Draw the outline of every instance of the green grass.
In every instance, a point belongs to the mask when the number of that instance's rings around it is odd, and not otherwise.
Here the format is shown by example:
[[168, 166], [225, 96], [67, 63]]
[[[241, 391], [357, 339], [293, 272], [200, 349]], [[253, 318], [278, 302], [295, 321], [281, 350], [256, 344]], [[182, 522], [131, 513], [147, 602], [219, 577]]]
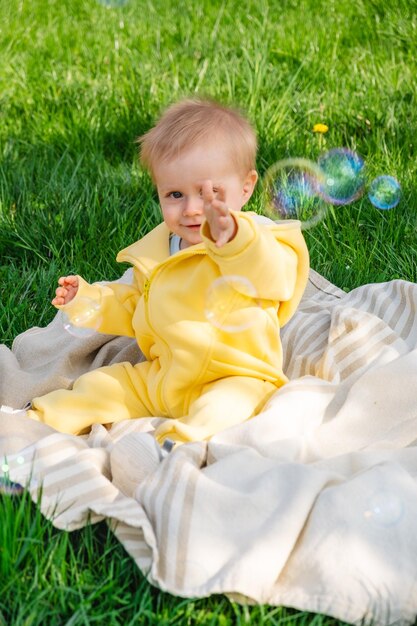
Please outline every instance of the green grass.
[[[333, 282], [348, 290], [365, 283], [400, 278], [417, 281], [416, 144], [417, 5], [409, 0], [256, 0], [243, 3], [237, 0], [130, 0], [120, 8], [106, 8], [95, 0], [2, 0], [0, 7], [0, 325], [2, 342], [10, 346], [14, 337], [27, 328], [48, 323], [55, 313], [49, 304], [59, 275], [77, 271], [90, 280], [114, 279], [124, 270], [114, 260], [118, 250], [143, 235], [160, 220], [156, 198], [148, 176], [138, 169], [135, 138], [150, 127], [167, 104], [190, 94], [207, 94], [244, 108], [258, 131], [260, 145], [258, 167], [261, 178], [269, 166], [283, 157], [303, 157], [315, 160], [324, 149], [343, 146], [357, 150], [365, 159], [369, 180], [382, 173], [396, 175], [404, 191], [400, 205], [391, 211], [377, 211], [365, 196], [351, 205], [331, 209], [325, 221], [306, 233], [313, 267]], [[331, 624], [331, 619], [273, 607], [242, 607], [219, 596], [203, 600], [180, 600], [151, 588], [103, 523], [71, 534], [53, 529], [26, 496], [19, 500], [1, 497], [0, 624], [223, 624]], [[326, 123], [330, 129], [321, 141], [311, 130], [316, 121]], [[261, 212], [261, 186], [249, 206]]]

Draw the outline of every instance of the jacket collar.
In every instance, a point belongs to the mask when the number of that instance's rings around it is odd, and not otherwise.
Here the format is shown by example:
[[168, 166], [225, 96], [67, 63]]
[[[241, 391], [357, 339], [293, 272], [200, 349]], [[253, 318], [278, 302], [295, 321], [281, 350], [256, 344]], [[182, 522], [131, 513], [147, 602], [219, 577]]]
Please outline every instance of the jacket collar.
[[[164, 221], [146, 235], [138, 241], [132, 244], [119, 252], [116, 258], [117, 262], [128, 262], [146, 272], [150, 272], [158, 265], [170, 257], [169, 240], [170, 232]], [[198, 244], [195, 246], [191, 246], [190, 249], [200, 248], [204, 244]], [[181, 254], [181, 251], [176, 254]]]

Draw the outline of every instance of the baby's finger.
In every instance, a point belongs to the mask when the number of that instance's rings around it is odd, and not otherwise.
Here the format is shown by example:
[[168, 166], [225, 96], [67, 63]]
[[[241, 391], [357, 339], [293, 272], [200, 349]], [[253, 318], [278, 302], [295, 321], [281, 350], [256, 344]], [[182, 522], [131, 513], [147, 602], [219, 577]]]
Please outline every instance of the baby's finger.
[[226, 202], [226, 194], [224, 186], [220, 185], [218, 185], [217, 190], [217, 200], [218, 200], [224, 203]]
[[55, 292], [57, 297], [65, 298], [66, 294], [67, 296], [68, 291], [66, 288], [62, 287], [58, 287]]
[[78, 282], [78, 280], [77, 276], [76, 276], [70, 275], [72, 276], [67, 276], [65, 279], [65, 283], [72, 286], [77, 286]]
[[228, 207], [223, 201], [217, 200], [213, 200], [212, 205], [212, 206], [220, 216], [225, 217], [229, 215], [230, 211]]
[[216, 246], [219, 247], [221, 247], [228, 242], [228, 238], [229, 236], [227, 231], [221, 231], [219, 236], [216, 242]]
[[202, 180], [201, 191], [204, 204], [204, 208], [210, 208], [210, 206], [214, 198], [213, 185], [211, 180], [208, 179], [203, 181]]

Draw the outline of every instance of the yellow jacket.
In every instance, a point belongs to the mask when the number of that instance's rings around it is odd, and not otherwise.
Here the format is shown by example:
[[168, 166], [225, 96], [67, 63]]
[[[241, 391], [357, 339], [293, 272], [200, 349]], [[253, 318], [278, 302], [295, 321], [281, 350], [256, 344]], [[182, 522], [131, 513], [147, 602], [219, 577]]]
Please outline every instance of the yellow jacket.
[[[148, 382], [151, 395], [157, 399], [162, 415], [177, 417], [186, 414], [189, 405], [203, 385], [220, 378], [238, 375], [269, 381], [278, 387], [288, 380], [282, 370], [282, 349], [280, 339], [280, 327], [287, 322], [294, 312], [301, 298], [307, 282], [309, 266], [308, 251], [298, 222], [284, 222], [258, 225], [250, 213], [232, 212], [239, 226], [234, 239], [219, 249], [211, 239], [207, 221], [201, 227], [203, 242], [169, 256], [169, 230], [163, 222], [140, 240], [120, 252], [117, 257], [118, 262], [127, 262], [133, 265], [133, 284], [89, 285], [80, 276], [77, 297], [87, 297], [100, 301], [102, 317], [100, 332], [135, 337], [147, 360], [151, 363]], [[251, 308], [252, 323], [239, 332], [225, 332], [209, 323], [205, 315], [205, 296], [214, 280], [223, 275], [241, 275], [250, 281], [256, 289], [259, 305]]]

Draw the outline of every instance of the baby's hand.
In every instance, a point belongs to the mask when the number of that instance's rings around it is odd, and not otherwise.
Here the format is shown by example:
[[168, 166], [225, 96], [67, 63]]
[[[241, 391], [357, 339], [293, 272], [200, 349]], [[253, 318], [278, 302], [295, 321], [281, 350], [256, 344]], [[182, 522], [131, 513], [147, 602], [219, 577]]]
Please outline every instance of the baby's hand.
[[68, 276], [66, 277], [60, 277], [57, 283], [61, 286], [56, 289], [56, 297], [52, 301], [52, 305], [57, 306], [64, 305], [71, 301], [75, 296], [78, 290], [78, 280], [77, 276]]
[[223, 188], [219, 187], [218, 195], [216, 199], [213, 190], [213, 185], [211, 180], [205, 180], [202, 184], [202, 194], [204, 202], [204, 211], [205, 217], [209, 225], [212, 239], [216, 242], [216, 247], [221, 247], [233, 239], [237, 231], [237, 224], [225, 202], [225, 193]]

